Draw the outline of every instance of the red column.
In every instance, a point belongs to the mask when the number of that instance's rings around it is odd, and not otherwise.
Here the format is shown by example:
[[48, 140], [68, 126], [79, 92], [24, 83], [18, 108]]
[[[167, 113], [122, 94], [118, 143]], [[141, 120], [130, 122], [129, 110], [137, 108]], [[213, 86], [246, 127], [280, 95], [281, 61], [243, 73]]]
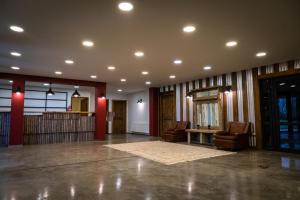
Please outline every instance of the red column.
[[105, 140], [106, 124], [106, 97], [105, 99], [106, 91], [106, 84], [102, 84], [96, 87], [95, 88], [95, 114], [95, 125], [96, 127], [95, 140]]
[[159, 88], [149, 88], [149, 119], [150, 123], [149, 128], [151, 137], [152, 136], [158, 136], [158, 116], [159, 114], [158, 110], [159, 92]]
[[9, 145], [19, 145], [23, 144], [23, 122], [24, 116], [23, 118], [24, 112], [24, 95], [25, 81], [21, 79], [14, 79], [13, 81], [12, 90], [11, 109], [11, 113], [10, 130]]

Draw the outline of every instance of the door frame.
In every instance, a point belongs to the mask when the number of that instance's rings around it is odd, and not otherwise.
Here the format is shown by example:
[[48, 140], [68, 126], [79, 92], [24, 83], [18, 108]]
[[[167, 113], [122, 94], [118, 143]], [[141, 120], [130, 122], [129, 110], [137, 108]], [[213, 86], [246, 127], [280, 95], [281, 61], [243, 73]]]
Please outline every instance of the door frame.
[[[124, 102], [125, 104], [125, 135], [127, 132], [127, 100], [122, 100], [112, 99], [112, 106], [111, 104], [112, 108], [112, 112], [114, 112], [114, 102]], [[111, 133], [114, 134], [114, 120], [112, 120], [111, 125], [112, 123], [111, 128]]]

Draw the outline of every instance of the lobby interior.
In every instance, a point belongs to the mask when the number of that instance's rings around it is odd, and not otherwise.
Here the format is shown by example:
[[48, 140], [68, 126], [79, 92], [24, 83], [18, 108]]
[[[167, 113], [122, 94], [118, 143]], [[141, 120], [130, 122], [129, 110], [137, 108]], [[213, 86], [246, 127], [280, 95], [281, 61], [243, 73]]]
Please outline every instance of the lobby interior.
[[0, 200], [49, 199], [140, 199], [148, 200], [165, 199], [251, 200], [280, 199], [300, 199], [300, 75], [300, 2], [296, 0], [209, 1], [201, 0], [62, 0], [58, 1], [52, 0], [3, 0], [0, 4]]

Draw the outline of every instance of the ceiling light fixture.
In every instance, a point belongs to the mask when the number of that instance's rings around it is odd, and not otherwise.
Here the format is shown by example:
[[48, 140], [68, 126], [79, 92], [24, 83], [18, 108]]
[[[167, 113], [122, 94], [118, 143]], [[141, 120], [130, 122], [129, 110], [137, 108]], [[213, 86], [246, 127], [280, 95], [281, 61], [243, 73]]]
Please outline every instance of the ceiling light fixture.
[[125, 82], [128, 81], [124, 78], [121, 78], [120, 80], [121, 82]]
[[169, 78], [171, 79], [175, 79], [177, 77], [174, 75], [170, 75]]
[[22, 54], [18, 52], [16, 52], [14, 51], [9, 53], [13, 56], [19, 57], [23, 55]]
[[62, 75], [62, 72], [60, 71], [55, 71], [55, 74], [58, 75]]
[[123, 11], [128, 12], [132, 10], [133, 10], [134, 7], [132, 3], [128, 2], [121, 2], [118, 4], [118, 8]]
[[188, 25], [184, 27], [183, 26], [183, 31], [187, 33], [191, 33], [195, 31], [196, 29], [196, 27], [192, 25]]
[[263, 57], [267, 55], [267, 53], [265, 52], [258, 52], [256, 55], [256, 57]]
[[20, 68], [16, 66], [12, 66], [11, 69], [16, 70], [20, 70]]
[[226, 43], [226, 46], [229, 47], [233, 47], [237, 45], [237, 41], [230, 41]]
[[114, 66], [108, 66], [107, 69], [110, 70], [115, 70], [117, 68]]
[[142, 71], [142, 75], [148, 75], [149, 74], [148, 71]]
[[146, 85], [150, 85], [152, 83], [150, 81], [146, 81], [145, 83]]
[[206, 70], [211, 70], [213, 68], [211, 66], [207, 65], [208, 66], [204, 66], [203, 69]]
[[120, 92], [124, 91], [121, 89], [116, 90], [119, 92]]
[[95, 79], [98, 77], [95, 75], [91, 75], [90, 78]]
[[283, 82], [278, 85], [283, 86], [286, 84], [286, 83]]
[[138, 51], [133, 54], [137, 57], [143, 57], [144, 56], [144, 52], [140, 51]]
[[77, 86], [78, 87], [74, 86], [75, 90], [73, 94], [72, 93], [72, 97], [76, 97], [74, 98], [80, 97], [80, 95], [77, 89], [79, 87]]
[[10, 28], [12, 31], [20, 33], [24, 32], [24, 29], [22, 27], [14, 25], [11, 25]]
[[46, 93], [47, 96], [51, 96], [55, 94], [52, 90], [52, 83], [50, 83], [49, 89]]
[[46, 86], [49, 86], [49, 83], [45, 83], [42, 85]]
[[82, 45], [86, 47], [93, 47], [94, 45], [94, 43], [92, 41], [88, 40], [84, 40], [83, 42], [82, 40]]
[[68, 59], [64, 61], [66, 62], [65, 63], [70, 65], [74, 64], [74, 61], [69, 59]]
[[297, 86], [294, 84], [289, 87], [294, 88]]
[[183, 63], [183, 61], [181, 59], [177, 59], [173, 61], [174, 64], [179, 65]]

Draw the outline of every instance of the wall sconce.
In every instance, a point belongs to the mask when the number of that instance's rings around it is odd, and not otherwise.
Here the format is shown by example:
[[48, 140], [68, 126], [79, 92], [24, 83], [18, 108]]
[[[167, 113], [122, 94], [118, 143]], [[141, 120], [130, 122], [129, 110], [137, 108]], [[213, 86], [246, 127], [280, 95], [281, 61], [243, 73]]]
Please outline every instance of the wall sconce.
[[225, 91], [224, 89], [225, 94], [230, 94], [228, 93], [232, 92], [232, 87], [230, 86], [225, 86]]
[[140, 99], [136, 102], [139, 103], [143, 103], [143, 101], [144, 100]]
[[100, 96], [101, 99], [106, 99], [105, 95], [102, 93]]
[[15, 91], [17, 95], [20, 95], [21, 94], [21, 90], [20, 86], [17, 86], [16, 91]]
[[192, 98], [192, 96], [193, 96], [191, 92], [189, 92], [186, 94], [186, 98]]

